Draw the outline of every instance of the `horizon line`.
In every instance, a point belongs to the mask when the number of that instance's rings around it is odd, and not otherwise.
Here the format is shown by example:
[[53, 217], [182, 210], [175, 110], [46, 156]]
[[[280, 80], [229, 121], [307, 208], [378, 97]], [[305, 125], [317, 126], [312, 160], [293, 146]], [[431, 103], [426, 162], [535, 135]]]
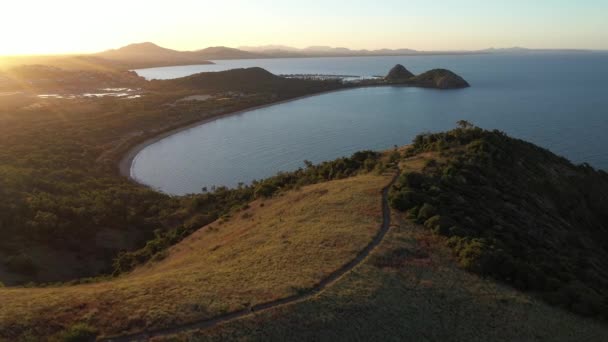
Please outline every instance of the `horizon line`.
[[[111, 48], [98, 51], [80, 52], [50, 53], [18, 54], [0, 54], [0, 58], [38, 57], [64, 57], [86, 55], [92, 55], [104, 52], [121, 49], [133, 45], [148, 44], [152, 44], [161, 48], [167, 49], [180, 52], [192, 52], [217, 47], [230, 48], [244, 51], [248, 50], [242, 50], [243, 47], [252, 48], [259, 48], [271, 46], [279, 46], [299, 50], [304, 50], [313, 47], [325, 47], [335, 49], [347, 49], [354, 52], [361, 51], [367, 51], [371, 52], [383, 50], [411, 50], [417, 52], [483, 52], [489, 50], [501, 50], [518, 49], [536, 51], [574, 51], [597, 52], [608, 52], [608, 49], [578, 48], [541, 48], [527, 47], [516, 45], [512, 46], [498, 47], [493, 46], [479, 49], [448, 49], [426, 50], [420, 50], [413, 48], [404, 47], [398, 48], [379, 48], [375, 49], [365, 48], [351, 48], [343, 46], [319, 45], [310, 45], [303, 47], [298, 47], [281, 44], [242, 45], [236, 47], [224, 45], [216, 45], [190, 50], [182, 50], [170, 48], [160, 45], [151, 41], [145, 41], [141, 42], [131, 43], [115, 48]], [[278, 48], [276, 51], [289, 51]]]

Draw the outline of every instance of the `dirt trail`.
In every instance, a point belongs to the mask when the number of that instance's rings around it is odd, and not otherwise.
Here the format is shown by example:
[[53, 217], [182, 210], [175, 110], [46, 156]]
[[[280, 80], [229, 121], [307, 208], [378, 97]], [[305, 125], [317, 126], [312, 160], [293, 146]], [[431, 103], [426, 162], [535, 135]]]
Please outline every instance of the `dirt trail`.
[[135, 341], [144, 341], [154, 337], [171, 335], [192, 330], [204, 329], [245, 317], [254, 313], [261, 312], [278, 307], [303, 301], [308, 299], [318, 294], [334, 283], [347, 273], [363, 262], [367, 257], [382, 241], [389, 230], [391, 216], [390, 207], [388, 201], [388, 194], [391, 187], [396, 181], [400, 174], [400, 170], [398, 168], [391, 181], [382, 191], [382, 210], [383, 220], [380, 229], [374, 238], [364, 249], [359, 252], [355, 258], [335, 271], [327, 277], [323, 279], [314, 287], [302, 293], [288, 297], [265, 303], [258, 304], [249, 308], [236, 311], [220, 315], [215, 317], [188, 323], [168, 328], [164, 328], [137, 333], [99, 339], [98, 341], [112, 342]]

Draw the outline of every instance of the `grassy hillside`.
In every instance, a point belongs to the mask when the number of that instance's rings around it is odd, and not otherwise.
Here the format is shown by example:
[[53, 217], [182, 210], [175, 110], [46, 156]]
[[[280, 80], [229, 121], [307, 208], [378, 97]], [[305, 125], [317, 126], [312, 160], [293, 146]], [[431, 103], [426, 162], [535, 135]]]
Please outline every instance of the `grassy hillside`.
[[[406, 213], [394, 211], [391, 229], [383, 241], [367, 260], [331, 287], [310, 300], [258, 313], [203, 330], [187, 330], [176, 335], [157, 337], [154, 341], [219, 341], [228, 340], [251, 341], [350, 341], [355, 340], [424, 341], [605, 341], [608, 337], [608, 328], [604, 323], [588, 319], [550, 306], [529, 295], [463, 270], [449, 245], [449, 239], [411, 220]], [[424, 152], [406, 158], [399, 163], [403, 173], [423, 172], [429, 162], [445, 160], [436, 152]]]
[[381, 189], [390, 181], [388, 176], [363, 175], [357, 177], [310, 186], [271, 199], [255, 201], [225, 221], [217, 221], [198, 231], [151, 263], [115, 280], [85, 285], [39, 288], [0, 288], [0, 338], [11, 340], [50, 335], [81, 323], [94, 327], [103, 335], [153, 328], [163, 327], [208, 317], [294, 294], [313, 286], [330, 273], [354, 258], [357, 253], [367, 245], [378, 231], [381, 220]]
[[[41, 288], [0, 288], [0, 339], [15, 340], [48, 336], [61, 340], [76, 336], [105, 336], [165, 327], [174, 327], [302, 292], [350, 260], [371, 241], [381, 222], [380, 191], [391, 178], [371, 173], [280, 192], [271, 198], [262, 198], [199, 230], [165, 252], [156, 253], [150, 262], [114, 280], [89, 284]], [[510, 341], [514, 340], [603, 341], [608, 337], [608, 328], [605, 324], [544, 304], [534, 293], [526, 295], [512, 288], [463, 270], [463, 257], [472, 255], [453, 248], [454, 237], [449, 237], [430, 222], [419, 220], [409, 211], [394, 211], [391, 228], [378, 247], [358, 266], [311, 299], [258, 312], [199, 331], [185, 329], [176, 336], [162, 335], [155, 340], [205, 341], [210, 340], [431, 340]], [[399, 160], [403, 176], [393, 191], [392, 199], [395, 206], [404, 188], [404, 181], [451, 163], [454, 154], [466, 153], [458, 139], [448, 139], [454, 144], [441, 152], [420, 147], [419, 137], [412, 146], [386, 154], [386, 159]], [[339, 163], [330, 163], [307, 176], [328, 179], [325, 175], [340, 173]], [[474, 137], [497, 134], [468, 127], [446, 133]], [[255, 185], [259, 195], [286, 182], [283, 177]], [[533, 146], [532, 152], [549, 153]], [[566, 162], [555, 156], [557, 162]]]
[[509, 137], [498, 131], [486, 131], [462, 122], [460, 128], [444, 133], [419, 135], [407, 155], [432, 154], [437, 158], [428, 162], [422, 172], [408, 172], [403, 174], [395, 186], [391, 199], [393, 207], [406, 212], [412, 219], [438, 234], [449, 238], [449, 244], [462, 267], [482, 275], [487, 275], [521, 289], [537, 293], [548, 302], [568, 309], [580, 314], [608, 318], [608, 205], [608, 174], [585, 165], [576, 166], [566, 160], [532, 144]]
[[511, 288], [494, 283], [462, 270], [452, 256], [451, 250], [446, 247], [446, 239], [434, 234], [420, 225], [414, 224], [402, 214], [396, 213], [391, 231], [369, 260], [312, 300], [261, 313], [255, 313], [243, 319], [216, 326], [210, 329], [190, 331], [154, 339], [154, 341], [287, 341], [555, 341], [586, 341], [601, 342], [608, 340], [608, 328], [605, 324], [586, 319], [571, 313], [554, 308]]

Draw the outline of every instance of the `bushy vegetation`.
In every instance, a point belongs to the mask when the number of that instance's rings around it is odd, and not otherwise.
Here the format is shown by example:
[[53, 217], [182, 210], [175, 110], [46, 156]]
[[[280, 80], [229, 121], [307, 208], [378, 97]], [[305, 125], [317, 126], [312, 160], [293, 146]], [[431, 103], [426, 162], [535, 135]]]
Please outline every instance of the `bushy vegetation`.
[[449, 244], [462, 267], [479, 274], [491, 276], [521, 289], [536, 292], [549, 302], [564, 307], [581, 314], [608, 317], [608, 212], [608, 175], [587, 165], [575, 166], [566, 160], [532, 144], [509, 137], [498, 131], [486, 131], [461, 121], [460, 127], [450, 132], [418, 135], [407, 153], [409, 157], [427, 153], [441, 161], [430, 160], [421, 172], [403, 173], [391, 192], [391, 205], [438, 234], [449, 237]]

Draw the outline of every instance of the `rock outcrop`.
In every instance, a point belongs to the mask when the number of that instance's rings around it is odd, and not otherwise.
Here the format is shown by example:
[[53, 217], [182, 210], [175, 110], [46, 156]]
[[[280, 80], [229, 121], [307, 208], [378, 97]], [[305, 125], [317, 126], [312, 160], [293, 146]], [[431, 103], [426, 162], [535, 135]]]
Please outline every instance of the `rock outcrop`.
[[389, 72], [385, 78], [385, 80], [390, 81], [400, 81], [407, 80], [413, 77], [415, 75], [408, 70], [402, 65], [398, 64], [392, 68]]

